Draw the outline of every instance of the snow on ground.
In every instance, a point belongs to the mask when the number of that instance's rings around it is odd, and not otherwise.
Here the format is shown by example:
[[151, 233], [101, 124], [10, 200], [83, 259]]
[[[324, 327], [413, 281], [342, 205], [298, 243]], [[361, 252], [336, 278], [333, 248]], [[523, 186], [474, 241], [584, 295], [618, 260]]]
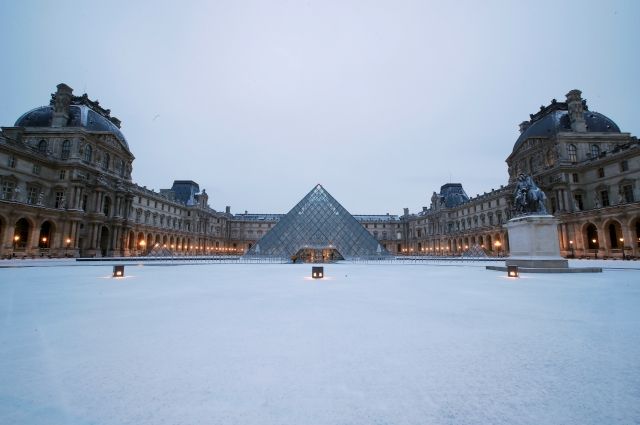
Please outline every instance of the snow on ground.
[[532, 274], [509, 280], [502, 272], [486, 271], [481, 263], [393, 265], [334, 264], [325, 266], [327, 279], [310, 280], [310, 265], [281, 264], [127, 265], [125, 279], [110, 279], [111, 265], [79, 265], [64, 260], [20, 263], [59, 266], [0, 269], [0, 424], [8, 424], [436, 424], [640, 424], [640, 262], [571, 262], [575, 266], [627, 267], [596, 274]]

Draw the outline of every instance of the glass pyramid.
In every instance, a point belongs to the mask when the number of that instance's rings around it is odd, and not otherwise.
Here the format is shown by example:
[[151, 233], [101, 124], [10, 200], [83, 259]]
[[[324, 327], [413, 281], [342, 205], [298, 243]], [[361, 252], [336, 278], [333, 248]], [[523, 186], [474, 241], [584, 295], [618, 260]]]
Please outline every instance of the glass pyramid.
[[389, 254], [367, 230], [319, 184], [318, 184], [244, 255], [249, 256], [262, 256], [286, 258], [291, 258], [303, 249], [324, 249], [329, 248], [337, 250], [344, 259], [371, 257], [385, 257]]

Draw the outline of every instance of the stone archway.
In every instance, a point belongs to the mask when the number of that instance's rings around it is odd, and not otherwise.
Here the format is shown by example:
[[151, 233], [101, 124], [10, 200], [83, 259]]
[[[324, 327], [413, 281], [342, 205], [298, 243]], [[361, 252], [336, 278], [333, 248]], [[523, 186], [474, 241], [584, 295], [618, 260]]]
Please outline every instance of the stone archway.
[[32, 229], [32, 225], [27, 219], [23, 217], [18, 220], [15, 225], [13, 240], [13, 246], [14, 250], [23, 250], [27, 249], [28, 244]]
[[598, 230], [594, 223], [587, 223], [583, 231], [584, 239], [587, 243], [585, 244], [587, 249], [595, 250], [599, 248], [599, 241]]
[[131, 252], [135, 250], [136, 241], [135, 234], [133, 231], [130, 231], [129, 234], [128, 246], [128, 250]]
[[101, 256], [103, 257], [107, 257], [111, 248], [110, 245], [110, 232], [107, 226], [103, 226], [101, 227], [100, 236], [100, 240], [99, 244]]
[[41, 249], [50, 249], [52, 246], [52, 241], [54, 234], [54, 226], [52, 222], [46, 219], [40, 226], [40, 231], [38, 241], [38, 247]]
[[606, 241], [607, 246], [611, 249], [622, 249], [623, 239], [621, 224], [615, 220], [611, 220], [606, 223], [605, 228]]

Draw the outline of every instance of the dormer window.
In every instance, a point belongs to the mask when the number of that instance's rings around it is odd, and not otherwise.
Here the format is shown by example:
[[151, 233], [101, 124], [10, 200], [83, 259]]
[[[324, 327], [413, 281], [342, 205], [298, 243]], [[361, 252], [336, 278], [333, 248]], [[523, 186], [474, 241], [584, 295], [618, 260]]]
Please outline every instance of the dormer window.
[[107, 153], [105, 153], [103, 157], [102, 169], [107, 170], [109, 169], [110, 159], [110, 155]]
[[600, 150], [599, 146], [594, 144], [595, 145], [591, 145], [591, 157], [594, 158], [598, 158], [600, 155]]

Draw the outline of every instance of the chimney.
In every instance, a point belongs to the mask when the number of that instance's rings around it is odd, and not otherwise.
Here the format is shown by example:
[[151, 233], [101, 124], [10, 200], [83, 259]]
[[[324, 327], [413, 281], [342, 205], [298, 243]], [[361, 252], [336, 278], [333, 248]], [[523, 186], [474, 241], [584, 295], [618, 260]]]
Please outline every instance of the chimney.
[[581, 97], [581, 90], [574, 89], [567, 93], [566, 97], [571, 125], [572, 130], [576, 132], [587, 132], [586, 122], [584, 118], [584, 103]]
[[528, 121], [524, 121], [519, 124], [519, 130], [521, 134], [529, 128], [530, 124], [530, 122]]
[[405, 216], [409, 215], [409, 208], [403, 208], [404, 212], [404, 214]]
[[225, 208], [225, 212], [226, 214], [230, 214], [230, 206], [226, 206]]
[[69, 106], [71, 102], [73, 89], [63, 83], [57, 84], [57, 90], [54, 96], [52, 120], [51, 126], [57, 128], [66, 126], [69, 119]]

